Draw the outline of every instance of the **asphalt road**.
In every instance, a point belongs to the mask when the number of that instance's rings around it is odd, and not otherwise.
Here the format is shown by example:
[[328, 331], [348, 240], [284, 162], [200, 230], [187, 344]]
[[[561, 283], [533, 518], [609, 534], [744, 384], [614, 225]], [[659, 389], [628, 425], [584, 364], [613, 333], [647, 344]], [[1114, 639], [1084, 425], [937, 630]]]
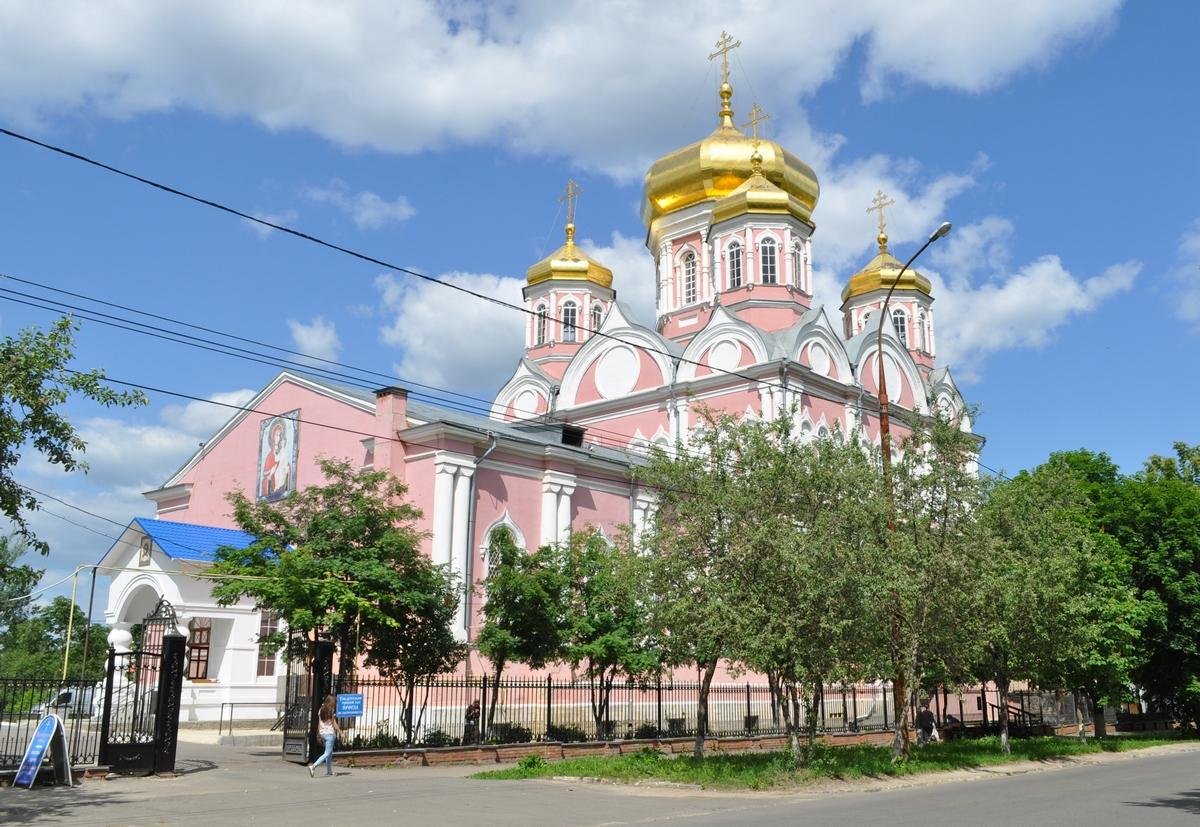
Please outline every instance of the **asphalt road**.
[[65, 823], [80, 825], [220, 824], [243, 825], [351, 824], [373, 827], [392, 824], [497, 825], [605, 825], [677, 822], [684, 825], [751, 824], [760, 825], [850, 823], [857, 825], [1045, 824], [1050, 825], [1200, 824], [1200, 750], [1126, 757], [1107, 764], [1075, 766], [1013, 776], [981, 772], [969, 780], [891, 790], [813, 795], [719, 794], [670, 789], [648, 789], [560, 782], [487, 782], [464, 779], [475, 768], [340, 769], [333, 779], [310, 779], [303, 767], [282, 763], [276, 750], [246, 750], [181, 743], [180, 777], [172, 779], [125, 779], [87, 782], [77, 788], [0, 789], [0, 824]]

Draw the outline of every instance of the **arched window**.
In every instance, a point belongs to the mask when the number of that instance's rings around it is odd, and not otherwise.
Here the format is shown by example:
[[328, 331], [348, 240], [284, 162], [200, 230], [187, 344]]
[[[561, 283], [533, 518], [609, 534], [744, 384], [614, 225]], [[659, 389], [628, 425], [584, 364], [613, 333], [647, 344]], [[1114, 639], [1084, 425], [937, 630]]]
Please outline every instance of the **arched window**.
[[592, 305], [591, 316], [591, 327], [593, 335], [600, 329], [602, 322], [602, 315], [603, 311], [602, 307], [599, 303], [595, 303]]
[[927, 352], [926, 323], [926, 316], [923, 311], [919, 314], [918, 321], [918, 328], [917, 332], [920, 351]]
[[777, 263], [777, 248], [774, 239], [767, 238], [762, 241], [760, 245], [761, 280], [763, 284], [778, 284]]
[[902, 345], [906, 347], [908, 343], [907, 336], [906, 316], [903, 310], [897, 309], [892, 312], [893, 325], [897, 336]]
[[562, 311], [563, 339], [564, 343], [573, 343], [577, 341], [577, 310], [576, 306], [573, 302], [569, 301], [563, 304]]
[[727, 262], [728, 282], [730, 288], [736, 288], [742, 286], [742, 252], [741, 245], [735, 241], [728, 246], [727, 253]]
[[536, 328], [536, 344], [541, 345], [546, 342], [547, 324], [547, 313], [545, 305], [538, 305], [537, 309]]
[[697, 295], [696, 272], [696, 258], [694, 254], [689, 252], [683, 257], [683, 300], [684, 304], [690, 304], [696, 301]]

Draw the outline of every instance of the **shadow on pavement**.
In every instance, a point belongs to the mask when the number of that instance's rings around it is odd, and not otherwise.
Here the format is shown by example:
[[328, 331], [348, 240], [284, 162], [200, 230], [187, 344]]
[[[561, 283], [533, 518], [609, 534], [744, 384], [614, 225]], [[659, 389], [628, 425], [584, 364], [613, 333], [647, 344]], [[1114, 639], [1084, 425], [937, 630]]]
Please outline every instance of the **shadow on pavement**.
[[1194, 790], [1175, 796], [1154, 798], [1146, 801], [1124, 802], [1127, 806], [1167, 808], [1177, 809], [1195, 815], [1200, 815], [1200, 790]]
[[175, 765], [175, 773], [179, 775], [188, 775], [217, 769], [219, 765], [214, 761], [202, 759], [178, 759]]
[[[127, 803], [132, 800], [119, 791], [90, 791], [85, 798], [78, 787], [36, 787], [31, 790], [9, 788], [0, 790], [0, 824], [22, 824], [53, 819], [69, 819], [78, 815], [78, 810], [99, 805]], [[101, 782], [91, 781], [85, 783], [96, 784]]]

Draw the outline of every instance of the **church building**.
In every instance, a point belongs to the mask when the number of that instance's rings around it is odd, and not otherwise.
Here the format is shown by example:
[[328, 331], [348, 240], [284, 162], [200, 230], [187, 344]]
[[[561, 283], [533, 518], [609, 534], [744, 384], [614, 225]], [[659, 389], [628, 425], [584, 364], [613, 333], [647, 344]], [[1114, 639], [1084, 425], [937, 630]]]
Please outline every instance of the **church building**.
[[[640, 532], [651, 515], [655, 498], [629, 472], [651, 446], [687, 445], [702, 408], [765, 420], [794, 414], [800, 433], [816, 438], [840, 431], [879, 445], [877, 378], [881, 358], [894, 413], [928, 413], [932, 404], [961, 415], [965, 405], [947, 369], [938, 367], [931, 283], [914, 269], [902, 275], [884, 319], [878, 311], [903, 265], [889, 251], [880, 194], [878, 252], [861, 270], [848, 276], [837, 311], [813, 305], [814, 217], [821, 189], [813, 169], [777, 143], [757, 136], [762, 113], [755, 107], [746, 127], [736, 125], [726, 54], [714, 132], [655, 161], [646, 174], [643, 210], [648, 254], [656, 261], [656, 318], [638, 320], [620, 300], [621, 278], [575, 243], [574, 184], [569, 185], [565, 244], [527, 269], [525, 351], [486, 416], [429, 404], [394, 386], [371, 392], [288, 371], [276, 377], [158, 488], [145, 494], [155, 505], [155, 518], [135, 518], [100, 563], [120, 569], [111, 577], [105, 614], [114, 646], [128, 647], [132, 629], [163, 596], [175, 606], [190, 643], [182, 703], [184, 720], [215, 720], [222, 702], [275, 702], [283, 665], [258, 651], [258, 635], [274, 630], [276, 620], [248, 603], [218, 607], [200, 574], [220, 545], [245, 545], [251, 538], [234, 528], [228, 492], [274, 501], [304, 486], [321, 483], [317, 457], [341, 457], [363, 468], [388, 469], [407, 485], [409, 499], [421, 512], [427, 554], [471, 585], [485, 578], [490, 534], [505, 526], [524, 549], [564, 541], [572, 531], [594, 526], [611, 538], [626, 527]], [[454, 627], [461, 640], [472, 640], [481, 621], [479, 599], [467, 589]], [[466, 668], [478, 675], [487, 665], [474, 654]]]

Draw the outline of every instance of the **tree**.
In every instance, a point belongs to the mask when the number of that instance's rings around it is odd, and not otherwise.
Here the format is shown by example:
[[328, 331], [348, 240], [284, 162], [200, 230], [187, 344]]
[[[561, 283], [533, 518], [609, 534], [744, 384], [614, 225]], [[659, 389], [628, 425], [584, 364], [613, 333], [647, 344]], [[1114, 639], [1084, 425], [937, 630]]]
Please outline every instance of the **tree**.
[[[483, 624], [475, 641], [476, 649], [492, 662], [497, 685], [507, 664], [514, 662], [525, 663], [530, 669], [540, 669], [560, 656], [562, 644], [561, 620], [563, 616], [564, 586], [556, 549], [548, 545], [528, 554], [518, 547], [511, 533], [505, 527], [492, 530], [489, 540], [488, 559], [496, 563], [484, 582]], [[487, 727], [492, 725], [499, 693], [494, 691], [487, 712]]]
[[863, 570], [874, 598], [874, 627], [886, 631], [884, 655], [894, 682], [894, 718], [893, 759], [909, 758], [911, 742], [907, 716], [900, 712], [908, 706], [909, 692], [918, 689], [924, 676], [964, 674], [970, 657], [963, 645], [971, 640], [970, 628], [975, 616], [975, 585], [974, 524], [981, 494], [981, 482], [972, 467], [979, 447], [974, 437], [958, 428], [958, 424], [937, 411], [931, 419], [910, 421], [910, 433], [901, 444], [903, 455], [892, 471], [896, 530], [887, 533], [886, 542], [866, 548], [877, 556]]
[[[313, 641], [319, 632], [328, 632], [339, 646], [339, 674], [345, 678], [353, 674], [357, 653], [356, 639], [369, 641], [377, 631], [397, 626], [401, 620], [392, 616], [398, 601], [408, 601], [407, 608], [428, 604], [434, 582], [428, 576], [428, 562], [419, 547], [420, 536], [413, 525], [421, 512], [403, 501], [407, 487], [385, 470], [354, 470], [346, 460], [320, 459], [318, 463], [326, 483], [302, 489], [277, 502], [254, 502], [238, 491], [229, 495], [238, 527], [257, 538], [246, 549], [219, 548], [210, 573], [230, 579], [214, 579], [213, 595], [221, 605], [230, 605], [245, 597], [277, 613], [290, 632], [300, 632]], [[267, 643], [279, 646], [283, 635]]]
[[87, 618], [81, 609], [65, 597], [57, 597], [48, 604], [34, 608], [27, 617], [16, 622], [0, 636], [0, 675], [36, 679], [56, 679], [61, 677], [64, 651], [67, 647], [68, 626], [72, 630], [68, 660], [70, 667], [70, 677], [81, 676], [84, 681], [98, 681], [104, 676], [106, 652], [103, 645], [89, 646], [87, 661], [83, 661], [84, 638], [90, 634], [93, 641], [103, 641], [108, 631], [107, 626], [93, 623], [89, 632]]
[[[807, 764], [816, 740], [819, 694], [827, 681], [872, 678], [880, 673], [873, 660], [875, 631], [864, 624], [869, 596], [864, 589], [865, 547], [883, 542], [886, 516], [879, 474], [856, 439], [829, 438], [806, 443], [796, 437], [791, 416], [782, 416], [769, 425], [745, 422], [738, 429], [742, 444], [739, 452], [753, 508], [738, 546], [745, 555], [740, 640], [745, 664], [771, 675], [780, 690], [785, 727], [796, 761]], [[800, 710], [804, 710], [804, 745], [800, 743]]]
[[694, 431], [687, 446], [678, 443], [671, 453], [655, 448], [641, 473], [644, 483], [659, 495], [656, 515], [643, 541], [651, 559], [648, 579], [652, 607], [652, 629], [667, 665], [695, 664], [700, 674], [694, 756], [701, 759], [708, 727], [708, 701], [712, 680], [721, 661], [736, 658], [740, 651], [738, 633], [743, 606], [739, 586], [742, 558], [737, 552], [737, 541], [751, 510], [745, 500], [747, 488], [736, 479], [739, 467], [737, 425], [731, 418], [701, 411], [701, 427]]
[[27, 565], [22, 565], [18, 562], [29, 549], [29, 542], [23, 537], [16, 533], [9, 535], [0, 535], [0, 638], [17, 623], [28, 618], [31, 610], [31, 604], [26, 600], [19, 599], [29, 593], [40, 580], [44, 572]]
[[105, 407], [120, 407], [146, 404], [147, 398], [140, 390], [116, 391], [106, 385], [103, 370], [78, 371], [68, 367], [75, 355], [74, 334], [79, 326], [68, 317], [62, 317], [45, 332], [34, 327], [23, 330], [15, 337], [5, 337], [0, 343], [0, 470], [0, 512], [11, 520], [19, 534], [40, 554], [49, 553], [49, 546], [34, 535], [24, 514], [39, 507], [37, 497], [13, 478], [13, 471], [25, 448], [31, 445], [49, 464], [61, 467], [64, 472], [87, 471], [87, 465], [81, 458], [87, 446], [60, 409], [72, 395], [81, 395]]
[[563, 584], [565, 588], [564, 614], [561, 620], [563, 659], [576, 669], [582, 665], [589, 684], [589, 697], [598, 739], [605, 737], [603, 723], [606, 718], [614, 679], [620, 675], [633, 681], [657, 672], [660, 664], [656, 651], [647, 644], [648, 633], [644, 581], [644, 561], [626, 544], [612, 545], [597, 531], [574, 532], [561, 555]]
[[[408, 574], [406, 591], [390, 595], [381, 608], [395, 623], [387, 625], [375, 624], [369, 634], [367, 665], [372, 666], [395, 684], [401, 697], [402, 719], [407, 744], [412, 744], [423, 719], [432, 679], [438, 675], [453, 670], [467, 654], [467, 645], [455, 639], [451, 627], [459, 605], [457, 582], [444, 571], [427, 562], [423, 566], [419, 561]], [[418, 689], [423, 687], [424, 691], [419, 712], [414, 721], [414, 710]]]

